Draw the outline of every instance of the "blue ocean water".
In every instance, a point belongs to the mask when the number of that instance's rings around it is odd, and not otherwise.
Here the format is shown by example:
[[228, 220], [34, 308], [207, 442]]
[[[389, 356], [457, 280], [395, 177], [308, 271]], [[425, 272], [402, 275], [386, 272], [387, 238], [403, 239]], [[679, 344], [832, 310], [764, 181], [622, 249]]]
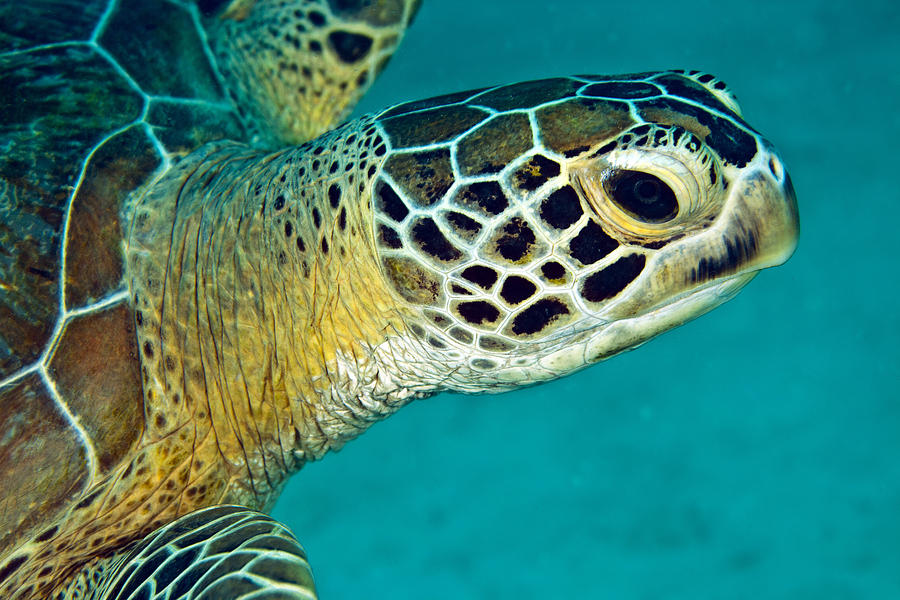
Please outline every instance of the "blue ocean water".
[[363, 112], [401, 101], [485, 85], [573, 73], [612, 73], [668, 68], [697, 68], [717, 74], [737, 92], [748, 121], [772, 139], [783, 153], [799, 196], [802, 232], [798, 252], [785, 266], [762, 273], [731, 303], [630, 353], [562, 380], [506, 395], [470, 397], [447, 394], [413, 403], [348, 446], [295, 476], [274, 513], [291, 526], [309, 552], [322, 599], [394, 598], [839, 599], [900, 599], [900, 373], [897, 246], [900, 192], [896, 177], [900, 156], [900, 10], [890, 1], [714, 2], [710, 0], [551, 3], [537, 0], [427, 0], [400, 51], [360, 108]]

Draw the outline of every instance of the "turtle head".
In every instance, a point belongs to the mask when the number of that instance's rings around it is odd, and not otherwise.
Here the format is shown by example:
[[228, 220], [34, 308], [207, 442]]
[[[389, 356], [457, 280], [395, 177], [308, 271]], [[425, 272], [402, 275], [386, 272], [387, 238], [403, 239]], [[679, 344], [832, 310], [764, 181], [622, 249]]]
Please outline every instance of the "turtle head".
[[496, 390], [556, 377], [629, 349], [728, 300], [762, 268], [781, 264], [793, 253], [798, 233], [797, 205], [790, 180], [773, 146], [743, 121], [735, 98], [712, 76], [697, 72], [672, 71], [631, 75], [558, 78], [463, 93], [398, 106], [379, 115], [378, 126], [387, 142], [386, 158], [373, 183], [376, 246], [388, 286], [422, 318], [414, 330], [425, 355], [455, 365], [451, 387], [464, 391]]

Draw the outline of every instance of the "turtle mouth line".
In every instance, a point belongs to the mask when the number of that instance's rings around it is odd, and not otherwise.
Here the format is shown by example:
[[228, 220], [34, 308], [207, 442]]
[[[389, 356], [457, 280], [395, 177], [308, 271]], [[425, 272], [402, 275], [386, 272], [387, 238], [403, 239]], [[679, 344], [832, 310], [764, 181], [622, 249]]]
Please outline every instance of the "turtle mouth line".
[[710, 281], [699, 287], [668, 298], [652, 306], [640, 317], [653, 318], [665, 318], [667, 315], [681, 313], [687, 308], [699, 311], [693, 316], [699, 316], [732, 298], [755, 276], [758, 270], [732, 275]]

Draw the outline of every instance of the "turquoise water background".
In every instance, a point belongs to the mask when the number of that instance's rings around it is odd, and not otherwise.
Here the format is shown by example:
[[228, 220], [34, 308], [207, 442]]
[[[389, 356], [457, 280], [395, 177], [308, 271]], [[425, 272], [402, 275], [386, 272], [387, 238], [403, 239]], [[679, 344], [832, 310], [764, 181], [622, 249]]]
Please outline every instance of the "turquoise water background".
[[851, 599], [900, 599], [900, 368], [898, 307], [900, 194], [900, 8], [892, 1], [622, 2], [548, 2], [532, 0], [428, 0], [396, 57], [360, 108], [369, 111], [397, 102], [486, 85], [582, 72], [611, 73], [680, 67], [707, 70], [723, 78], [737, 92], [748, 120], [782, 150], [799, 197], [802, 233], [798, 251], [785, 266], [762, 273], [733, 302], [634, 351], [562, 380], [512, 394], [472, 397], [445, 394], [413, 404], [294, 478], [274, 512], [296, 532], [310, 555], [323, 600], [372, 598]]

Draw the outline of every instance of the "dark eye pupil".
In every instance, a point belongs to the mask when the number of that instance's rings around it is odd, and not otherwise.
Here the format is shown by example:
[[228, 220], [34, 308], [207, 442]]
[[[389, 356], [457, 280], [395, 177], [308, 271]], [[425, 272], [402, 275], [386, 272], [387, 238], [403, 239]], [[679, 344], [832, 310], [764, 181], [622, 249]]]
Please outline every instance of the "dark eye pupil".
[[604, 185], [609, 196], [614, 203], [631, 216], [638, 220], [649, 223], [660, 223], [670, 220], [675, 217], [678, 211], [678, 204], [674, 192], [660, 179], [654, 175], [637, 171], [619, 170], [607, 178]]
[[647, 180], [640, 180], [635, 186], [635, 197], [641, 202], [645, 204], [651, 204], [657, 201], [659, 188], [656, 182]]

